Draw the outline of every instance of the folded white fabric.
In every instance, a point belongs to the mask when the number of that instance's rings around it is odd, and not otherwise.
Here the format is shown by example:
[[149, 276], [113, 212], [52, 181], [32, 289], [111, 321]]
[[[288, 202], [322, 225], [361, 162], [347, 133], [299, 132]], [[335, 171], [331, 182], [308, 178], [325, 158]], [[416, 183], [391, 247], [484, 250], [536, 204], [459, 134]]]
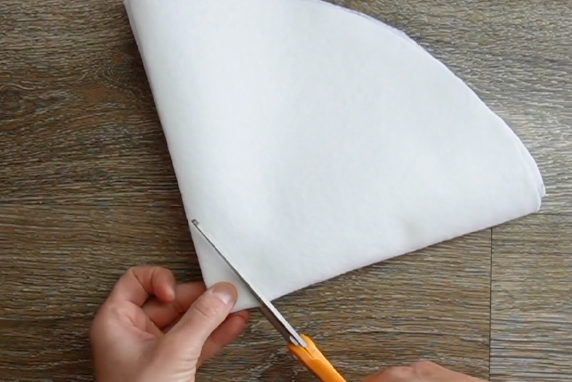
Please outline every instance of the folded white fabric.
[[[511, 129], [474, 94], [464, 83], [405, 34], [374, 19], [319, 0], [126, 0], [125, 6], [141, 54], [173, 162], [188, 219], [197, 219], [233, 262], [271, 299], [365, 266], [538, 211], [545, 192], [542, 178], [532, 157]], [[239, 286], [237, 310], [257, 306], [254, 300], [199, 233], [191, 229], [206, 285], [225, 280]]]

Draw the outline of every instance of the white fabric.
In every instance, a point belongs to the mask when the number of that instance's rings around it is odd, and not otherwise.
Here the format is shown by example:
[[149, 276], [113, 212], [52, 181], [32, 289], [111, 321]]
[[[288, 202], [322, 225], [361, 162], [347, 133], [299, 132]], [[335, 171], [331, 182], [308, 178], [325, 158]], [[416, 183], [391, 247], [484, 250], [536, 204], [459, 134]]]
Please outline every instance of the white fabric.
[[[373, 19], [318, 0], [127, 0], [125, 5], [146, 70], [165, 134], [189, 221], [196, 218], [232, 260], [271, 299], [365, 266], [537, 211], [545, 192], [541, 176], [532, 157], [511, 129], [480, 100], [459, 78], [402, 32]], [[195, 230], [191, 229], [206, 285], [225, 280], [235, 283], [241, 289], [236, 310], [257, 306], [253, 299]]]

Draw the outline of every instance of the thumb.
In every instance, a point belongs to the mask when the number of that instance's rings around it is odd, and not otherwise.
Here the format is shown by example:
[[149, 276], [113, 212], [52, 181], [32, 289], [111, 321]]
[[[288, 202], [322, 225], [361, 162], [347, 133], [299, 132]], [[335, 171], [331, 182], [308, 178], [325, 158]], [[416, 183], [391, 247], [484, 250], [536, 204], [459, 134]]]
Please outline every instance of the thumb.
[[220, 283], [215, 285], [208, 290], [196, 300], [185, 314], [174, 327], [170, 330], [168, 335], [178, 339], [183, 342], [188, 350], [193, 350], [197, 352], [197, 358], [200, 353], [204, 344], [212, 333], [223, 323], [230, 313], [237, 300], [237, 290], [232, 284], [226, 283]]

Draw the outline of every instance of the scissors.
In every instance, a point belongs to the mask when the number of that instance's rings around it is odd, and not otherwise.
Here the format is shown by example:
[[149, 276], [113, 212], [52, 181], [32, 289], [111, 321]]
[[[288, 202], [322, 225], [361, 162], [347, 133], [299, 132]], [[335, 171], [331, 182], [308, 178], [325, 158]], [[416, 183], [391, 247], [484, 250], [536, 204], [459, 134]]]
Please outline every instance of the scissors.
[[203, 229], [197, 220], [193, 218], [192, 223], [228, 266], [232, 269], [253, 295], [260, 304], [259, 309], [264, 316], [276, 329], [284, 338], [288, 344], [289, 351], [311, 372], [322, 382], [347, 382], [341, 375], [321, 352], [311, 338], [303, 334], [299, 334], [280, 313], [269, 300], [265, 297], [240, 273]]

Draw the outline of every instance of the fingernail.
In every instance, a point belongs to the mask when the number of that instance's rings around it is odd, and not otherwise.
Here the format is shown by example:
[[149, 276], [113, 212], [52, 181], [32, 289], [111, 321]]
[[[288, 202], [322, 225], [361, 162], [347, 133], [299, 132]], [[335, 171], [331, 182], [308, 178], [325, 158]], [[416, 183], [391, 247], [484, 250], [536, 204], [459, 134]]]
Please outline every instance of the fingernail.
[[216, 296], [227, 305], [232, 305], [236, 302], [237, 298], [237, 293], [236, 289], [232, 284], [226, 283], [220, 283], [215, 285], [212, 289], [212, 293]]
[[169, 299], [170, 300], [174, 300], [176, 297], [176, 293], [174, 288], [170, 286], [167, 290], [167, 296]]

